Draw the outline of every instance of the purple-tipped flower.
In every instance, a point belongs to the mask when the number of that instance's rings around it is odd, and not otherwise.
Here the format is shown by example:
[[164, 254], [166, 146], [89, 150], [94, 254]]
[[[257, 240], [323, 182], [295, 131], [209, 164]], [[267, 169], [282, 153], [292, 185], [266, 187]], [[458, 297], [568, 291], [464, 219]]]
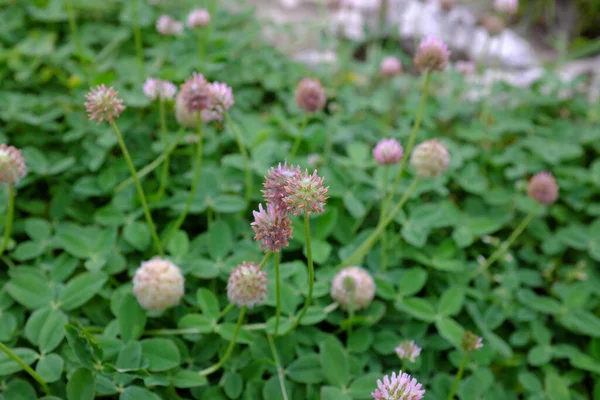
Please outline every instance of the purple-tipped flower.
[[434, 178], [440, 175], [446, 171], [450, 162], [450, 156], [445, 146], [437, 140], [433, 139], [421, 143], [414, 149], [410, 160], [410, 164], [416, 171], [419, 176], [425, 178]]
[[0, 144], [0, 183], [13, 186], [17, 184], [20, 180], [26, 176], [27, 172], [27, 168], [25, 164], [25, 160], [22, 155], [20, 150], [12, 146], [8, 146], [5, 144]]
[[416, 345], [414, 341], [405, 341], [399, 344], [395, 349], [396, 353], [401, 360], [407, 360], [414, 364], [416, 358], [420, 355], [422, 348]]
[[84, 103], [90, 120], [97, 120], [99, 125], [104, 120], [113, 123], [114, 119], [118, 118], [125, 108], [122, 104], [122, 100], [117, 98], [118, 92], [112, 87], [108, 88], [103, 84], [93, 89], [85, 96], [88, 101]]
[[318, 176], [316, 169], [311, 176], [306, 169], [303, 174], [298, 167], [294, 174], [287, 182], [284, 188], [286, 195], [283, 199], [287, 207], [287, 210], [295, 215], [315, 213], [319, 214], [324, 212], [324, 206], [328, 197], [327, 194], [329, 187], [323, 186], [324, 178]]
[[397, 140], [392, 138], [393, 139], [383, 139], [379, 141], [373, 150], [373, 155], [376, 161], [380, 165], [392, 165], [397, 163], [401, 161], [403, 154], [403, 148]]
[[281, 248], [289, 246], [288, 239], [292, 239], [292, 231], [291, 222], [284, 210], [280, 209], [269, 203], [266, 210], [259, 203], [259, 211], [252, 211], [255, 221], [250, 224], [255, 233], [254, 239], [261, 242], [261, 248], [264, 248], [266, 251], [279, 252]]
[[227, 287], [227, 294], [230, 302], [240, 307], [247, 306], [245, 307], [252, 308], [263, 301], [267, 294], [267, 276], [266, 272], [259, 269], [255, 264], [244, 262], [233, 270], [229, 277]]
[[380, 68], [380, 74], [385, 77], [391, 77], [399, 75], [402, 73], [402, 65], [399, 59], [395, 57], [391, 56], [387, 56], [381, 61]]
[[202, 118], [204, 122], [209, 122], [215, 120], [222, 120], [224, 112], [228, 111], [234, 105], [234, 99], [231, 87], [224, 83], [214, 82], [209, 86], [212, 94], [212, 105], [210, 109], [202, 110]]
[[185, 82], [181, 87], [181, 91], [180, 93], [183, 103], [189, 112], [192, 113], [204, 110], [210, 110], [213, 106], [213, 92], [210, 85], [206, 80], [202, 74], [197, 73], [193, 73], [193, 76], [187, 80]]
[[527, 190], [528, 196], [540, 204], [549, 205], [555, 202], [558, 197], [559, 188], [556, 181], [550, 172], [545, 171], [536, 174], [530, 179]]
[[324, 88], [318, 80], [307, 78], [301, 80], [296, 89], [295, 96], [296, 102], [299, 108], [306, 112], [313, 113], [324, 108], [326, 101], [326, 96]]
[[462, 339], [462, 346], [465, 351], [469, 352], [480, 349], [484, 346], [483, 345], [482, 338], [469, 331], [467, 331], [464, 335]]
[[191, 11], [188, 15], [187, 20], [187, 26], [190, 28], [206, 27], [210, 23], [211, 19], [210, 13], [204, 9], [196, 9]]
[[270, 169], [266, 177], [265, 176], [264, 189], [262, 192], [267, 203], [272, 204], [278, 209], [287, 212], [287, 206], [284, 200], [287, 196], [287, 193], [285, 187], [289, 179], [293, 177], [297, 173], [301, 170], [298, 166], [294, 167], [293, 165], [288, 166], [286, 161], [283, 166], [279, 163], [277, 168], [274, 167]]
[[153, 311], [160, 311], [178, 305], [184, 294], [184, 278], [179, 267], [168, 260], [159, 257], [155, 257], [148, 261], [142, 262], [140, 267], [136, 271], [133, 280], [133, 293], [137, 299], [142, 308]]
[[371, 394], [375, 400], [419, 400], [423, 398], [425, 390], [421, 389], [422, 385], [415, 379], [400, 370], [397, 376], [395, 372], [391, 374], [391, 378], [387, 375], [381, 380], [377, 381], [378, 388]]
[[351, 266], [340, 270], [335, 276], [332, 281], [330, 292], [331, 296], [340, 306], [343, 310], [349, 310], [352, 306], [355, 310], [364, 309], [370, 305], [375, 295], [375, 283], [369, 272], [362, 268], [357, 266]]
[[414, 63], [421, 72], [427, 72], [441, 71], [445, 70], [450, 56], [450, 52], [447, 46], [444, 42], [433, 36], [429, 36], [421, 42], [414, 58]]
[[494, 9], [499, 12], [509, 14], [516, 14], [518, 10], [519, 6], [519, 1], [517, 0], [495, 0], [494, 3]]
[[161, 15], [156, 22], [156, 28], [157, 32], [163, 35], [180, 35], [183, 31], [184, 28], [182, 23], [176, 20], [172, 17], [168, 15]]
[[172, 83], [168, 81], [159, 79], [151, 78], [147, 78], [147, 79], [143, 86], [143, 90], [145, 95], [151, 100], [161, 99], [162, 100], [172, 100], [177, 92], [177, 87]]

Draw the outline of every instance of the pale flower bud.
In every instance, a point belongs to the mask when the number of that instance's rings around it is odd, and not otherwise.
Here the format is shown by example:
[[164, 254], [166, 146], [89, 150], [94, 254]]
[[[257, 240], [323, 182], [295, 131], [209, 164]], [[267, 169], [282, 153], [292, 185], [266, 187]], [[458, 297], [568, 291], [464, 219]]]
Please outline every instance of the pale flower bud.
[[429, 36], [421, 42], [414, 58], [414, 63], [421, 72], [445, 71], [450, 55], [450, 52], [446, 44], [434, 36]]
[[172, 17], [168, 15], [161, 15], [156, 22], [156, 29], [160, 34], [165, 35], [180, 35], [183, 31], [184, 28], [182, 23], [176, 20]]
[[192, 28], [205, 27], [210, 23], [211, 19], [210, 13], [204, 9], [195, 9], [188, 14], [187, 23], [187, 27]]
[[332, 281], [331, 288], [331, 296], [340, 306], [343, 310], [349, 310], [351, 306], [356, 310], [362, 309], [368, 307], [371, 303], [375, 295], [375, 282], [369, 273], [363, 268], [356, 266], [351, 266], [343, 269], [336, 274]]
[[304, 78], [298, 85], [295, 94], [296, 102], [299, 108], [306, 112], [313, 113], [321, 110], [325, 106], [326, 100], [326, 96], [324, 88], [318, 80], [308, 78]]
[[509, 14], [516, 14], [518, 10], [519, 6], [519, 1], [517, 0], [495, 0], [494, 3], [494, 9], [499, 12]]
[[482, 338], [477, 336], [473, 333], [469, 331], [467, 331], [464, 335], [462, 339], [462, 346], [465, 351], [470, 352], [472, 351], [481, 349], [483, 346]]
[[25, 164], [25, 160], [21, 154], [21, 151], [12, 146], [8, 146], [5, 144], [0, 144], [0, 183], [15, 186], [20, 180], [26, 176], [27, 172], [27, 168]]
[[450, 162], [450, 156], [445, 146], [437, 140], [433, 139], [421, 143], [414, 149], [410, 160], [410, 164], [420, 177], [427, 178], [434, 178], [440, 175], [446, 171]]
[[122, 104], [122, 99], [117, 98], [118, 92], [112, 87], [108, 88], [103, 84], [93, 89], [91, 89], [86, 96], [87, 102], [84, 103], [90, 120], [97, 120], [99, 125], [104, 119], [110, 123], [111, 123], [120, 116], [121, 112], [126, 108]]
[[143, 86], [143, 89], [145, 96], [151, 100], [161, 99], [164, 100], [171, 100], [174, 98], [177, 91], [177, 87], [171, 82], [159, 79], [151, 78], [147, 78], [147, 79]]
[[380, 67], [380, 74], [385, 77], [391, 77], [399, 75], [402, 73], [402, 64], [398, 58], [391, 56], [389, 56], [384, 58], [381, 62]]
[[159, 257], [155, 257], [148, 261], [142, 262], [141, 266], [136, 271], [133, 280], [133, 293], [137, 299], [141, 307], [150, 311], [162, 311], [166, 309], [178, 305], [184, 294], [184, 278], [179, 267], [168, 260]]
[[383, 139], [379, 141], [373, 150], [373, 155], [376, 161], [380, 165], [392, 165], [400, 162], [402, 158], [403, 154], [403, 148], [397, 140], [392, 138], [393, 139]]
[[416, 359], [420, 354], [422, 349], [417, 345], [416, 345], [414, 341], [404, 341], [394, 349], [397, 355], [401, 360], [406, 360], [414, 363]]
[[252, 263], [244, 262], [233, 270], [229, 277], [227, 287], [227, 294], [231, 303], [241, 307], [245, 307], [252, 308], [263, 301], [267, 294], [267, 274]]
[[550, 172], [539, 172], [530, 179], [527, 189], [528, 196], [540, 204], [549, 205], [555, 202], [558, 197], [559, 187], [554, 178]]

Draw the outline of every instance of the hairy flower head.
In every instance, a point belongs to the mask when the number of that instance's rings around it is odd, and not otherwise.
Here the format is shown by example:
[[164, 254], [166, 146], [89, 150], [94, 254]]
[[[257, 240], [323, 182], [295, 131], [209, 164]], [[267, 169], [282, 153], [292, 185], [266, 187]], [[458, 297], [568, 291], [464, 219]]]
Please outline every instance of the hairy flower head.
[[296, 102], [299, 108], [306, 112], [313, 113], [321, 110], [325, 106], [326, 100], [326, 96], [324, 88], [318, 80], [309, 78], [305, 78], [301, 80], [296, 89], [295, 96]]
[[369, 272], [362, 268], [357, 266], [351, 266], [340, 270], [335, 276], [332, 281], [330, 292], [331, 296], [340, 306], [343, 310], [349, 310], [352, 306], [355, 310], [364, 309], [370, 305], [375, 295], [375, 283]]
[[188, 15], [187, 20], [187, 26], [190, 28], [206, 27], [210, 23], [211, 19], [210, 13], [204, 9], [196, 9], [191, 11]]
[[143, 86], [143, 89], [145, 96], [151, 100], [161, 99], [162, 100], [172, 100], [177, 92], [177, 87], [172, 83], [168, 81], [159, 79], [151, 78], [147, 78]]
[[210, 88], [212, 95], [212, 103], [211, 108], [202, 111], [201, 113], [203, 121], [207, 122], [215, 120], [222, 120], [224, 112], [228, 111], [234, 105], [234, 99], [231, 87], [224, 83], [216, 82], [210, 83]]
[[414, 58], [414, 63], [421, 72], [427, 72], [441, 71], [445, 70], [450, 56], [450, 52], [447, 46], [444, 42], [433, 36], [429, 36], [421, 42]]
[[181, 88], [180, 94], [184, 105], [189, 113], [198, 112], [204, 110], [210, 110], [213, 106], [213, 92], [210, 85], [206, 80], [202, 74], [197, 73], [193, 73], [193, 76], [185, 81]]
[[126, 108], [122, 104], [122, 100], [117, 97], [118, 93], [113, 87], [105, 88], [107, 87], [103, 84], [95, 88], [91, 88], [86, 97], [88, 101], [84, 103], [90, 120], [97, 120], [99, 125], [104, 120], [105, 120], [111, 123], [120, 116], [121, 112]]
[[12, 146], [8, 146], [5, 144], [0, 144], [0, 183], [13, 186], [19, 183], [21, 179], [25, 177], [28, 171], [23, 157], [20, 150]]
[[391, 379], [387, 374], [383, 379], [377, 381], [378, 388], [371, 394], [374, 400], [419, 400], [423, 398], [425, 391], [421, 389], [422, 385], [415, 379], [400, 370], [397, 376], [395, 372], [391, 374]]
[[469, 352], [480, 349], [484, 346], [483, 345], [482, 338], [469, 331], [467, 331], [464, 335], [462, 339], [462, 346], [465, 351]]
[[450, 162], [450, 156], [445, 146], [440, 142], [435, 139], [431, 139], [421, 143], [415, 147], [411, 155], [410, 164], [416, 171], [420, 177], [429, 178], [434, 178], [440, 175], [446, 171]]
[[267, 276], [266, 272], [259, 269], [255, 264], [244, 262], [233, 270], [229, 277], [227, 287], [227, 294], [230, 302], [240, 307], [247, 306], [245, 307], [252, 308], [263, 301], [267, 294]]
[[555, 202], [558, 197], [559, 188], [556, 181], [550, 172], [545, 171], [535, 174], [530, 180], [527, 189], [528, 196], [540, 204], [549, 205]]
[[268, 251], [279, 252], [281, 248], [289, 246], [288, 239], [292, 238], [292, 231], [291, 222], [284, 210], [277, 208], [272, 204], [268, 202], [266, 211], [259, 203], [259, 211], [252, 211], [255, 221], [250, 224], [255, 233], [254, 239], [261, 242], [261, 247]]
[[392, 165], [397, 163], [401, 161], [403, 154], [403, 148], [399, 142], [395, 139], [391, 138], [392, 139], [383, 139], [379, 141], [373, 150], [373, 155], [376, 161], [380, 165]]
[[162, 311], [166, 309], [178, 305], [184, 294], [184, 278], [179, 267], [168, 260], [159, 257], [155, 257], [148, 261], [142, 262], [140, 267], [136, 271], [133, 280], [133, 293], [137, 299], [141, 307], [147, 310], [154, 311]]
[[290, 179], [301, 170], [299, 166], [287, 165], [287, 162], [284, 162], [283, 167], [280, 162], [277, 167], [271, 168], [265, 178], [264, 187], [262, 191], [264, 197], [267, 203], [272, 204], [276, 208], [287, 212], [287, 206], [284, 200], [287, 196], [287, 192], [285, 191], [285, 187], [289, 179]]
[[161, 15], [156, 22], [156, 28], [157, 32], [163, 35], [180, 35], [183, 31], [184, 27], [182, 23], [176, 20], [172, 17], [168, 15]]
[[407, 360], [414, 363], [416, 359], [420, 354], [422, 349], [411, 340], [412, 341], [405, 341], [399, 344], [395, 349], [396, 353], [401, 360]]
[[380, 74], [385, 77], [391, 77], [399, 75], [402, 73], [402, 65], [399, 59], [393, 56], [387, 56], [381, 61], [380, 66]]
[[329, 187], [323, 186], [324, 178], [317, 176], [317, 170], [314, 170], [313, 175], [309, 174], [307, 170], [303, 173], [298, 168], [292, 177], [287, 180], [284, 188], [286, 195], [283, 200], [287, 206], [287, 210], [295, 215], [315, 213], [323, 213]]

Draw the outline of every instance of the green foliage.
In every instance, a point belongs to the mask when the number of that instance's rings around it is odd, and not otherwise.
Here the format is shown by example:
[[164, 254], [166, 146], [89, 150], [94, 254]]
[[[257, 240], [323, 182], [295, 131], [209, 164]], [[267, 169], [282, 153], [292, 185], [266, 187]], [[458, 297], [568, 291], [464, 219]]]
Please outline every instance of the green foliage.
[[[197, 67], [197, 34], [188, 30], [180, 37], [158, 35], [153, 22], [164, 12], [183, 20], [191, 4], [153, 6], [139, 0], [138, 16], [143, 35], [146, 74], [139, 74], [133, 38], [135, 2], [72, 0], [82, 47], [80, 54], [68, 27], [67, 1], [42, 0], [5, 8], [0, 15], [0, 99], [0, 141], [22, 149], [30, 172], [17, 188], [16, 216], [11, 242], [0, 260], [0, 341], [50, 385], [52, 396], [43, 397], [42, 388], [7, 354], [0, 352], [0, 400], [115, 398], [120, 400], [185, 399], [369, 399], [381, 376], [404, 368], [424, 385], [427, 399], [445, 399], [464, 355], [460, 341], [468, 329], [483, 337], [484, 348], [472, 354], [456, 396], [462, 399], [502, 399], [555, 400], [600, 398], [600, 206], [599, 117], [582, 96], [562, 97], [568, 86], [549, 74], [531, 89], [494, 87], [489, 121], [481, 122], [482, 102], [467, 100], [472, 87], [453, 71], [434, 75], [418, 141], [436, 137], [446, 144], [452, 157], [449, 172], [433, 180], [423, 180], [387, 230], [387, 269], [383, 269], [380, 243], [369, 252], [361, 265], [373, 275], [377, 288], [374, 303], [351, 316], [333, 305], [328, 291], [337, 266], [372, 233], [378, 221], [383, 188], [389, 188], [398, 166], [389, 167], [388, 182], [370, 154], [375, 142], [390, 135], [406, 143], [420, 101], [420, 78], [408, 74], [383, 82], [377, 73], [381, 56], [397, 53], [397, 47], [372, 44], [365, 61], [342, 58], [339, 64], [308, 70], [262, 42], [259, 25], [248, 11], [236, 15], [216, 11], [201, 68]], [[143, 310], [132, 293], [131, 277], [140, 263], [156, 255], [134, 185], [121, 185], [130, 175], [111, 128], [87, 121], [83, 104], [88, 87], [102, 83], [115, 86], [127, 107], [118, 122], [138, 172], [163, 152], [157, 106], [143, 95], [142, 84], [147, 75], [182, 83], [195, 70], [233, 87], [235, 100], [230, 116], [239, 126], [249, 153], [253, 182], [252, 202], [245, 201], [244, 163], [229, 124], [216, 122], [206, 126], [201, 180], [185, 223], [164, 249], [186, 278], [186, 294], [179, 305], [160, 314]], [[263, 256], [250, 228], [251, 212], [261, 200], [260, 183], [269, 168], [284, 160], [300, 131], [303, 116], [294, 104], [294, 86], [304, 76], [318, 76], [328, 91], [329, 107], [310, 117], [296, 161], [304, 168], [317, 168], [330, 188], [324, 214], [310, 218], [311, 238], [316, 277], [312, 304], [299, 327], [286, 336], [273, 337], [276, 304], [273, 260], [265, 264], [270, 292], [264, 304], [247, 311], [233, 354], [217, 372], [206, 377], [198, 372], [222, 359], [235, 333], [239, 309], [227, 310], [226, 282], [232, 268], [245, 260], [259, 263]], [[161, 238], [185, 205], [192, 175], [194, 146], [183, 140], [171, 155], [166, 195], [156, 197], [162, 165], [141, 179]], [[290, 328], [307, 294], [306, 241], [301, 218], [293, 219], [294, 237], [281, 255], [281, 333]], [[542, 209], [508, 252], [489, 271], [469, 281], [479, 256], [489, 257], [534, 205], [525, 192], [527, 178], [541, 170], [551, 170], [561, 186], [559, 202]], [[420, 358], [404, 367], [393, 350], [402, 340], [413, 340], [423, 348]], [[167, 125], [169, 140], [174, 140], [179, 130], [169, 103]], [[413, 172], [408, 167], [395, 198], [406, 192]], [[342, 42], [341, 54], [353, 54], [353, 45]], [[6, 196], [0, 196], [0, 214], [5, 216]]]

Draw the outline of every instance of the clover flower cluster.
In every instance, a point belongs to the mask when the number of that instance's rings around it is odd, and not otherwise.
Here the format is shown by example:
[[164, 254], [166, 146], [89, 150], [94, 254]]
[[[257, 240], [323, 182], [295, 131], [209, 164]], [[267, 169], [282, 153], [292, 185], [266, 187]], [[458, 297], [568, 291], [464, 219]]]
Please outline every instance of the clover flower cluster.
[[117, 98], [118, 92], [112, 87], [107, 88], [103, 83], [95, 88], [91, 89], [86, 96], [87, 102], [84, 103], [90, 120], [97, 120], [99, 125], [104, 120], [112, 124], [120, 115], [125, 108], [121, 99]]
[[178, 305], [184, 294], [184, 278], [179, 267], [168, 260], [159, 257], [155, 257], [148, 261], [142, 262], [140, 267], [136, 271], [133, 280], [133, 293], [137, 299], [141, 307], [150, 311], [162, 311], [166, 309]]
[[173, 100], [177, 91], [177, 87], [172, 83], [168, 81], [154, 78], [147, 78], [143, 86], [143, 90], [146, 97], [151, 100], [157, 100], [155, 99], [166, 100]]
[[398, 345], [395, 349], [397, 356], [402, 360], [406, 360], [414, 363], [416, 359], [420, 354], [422, 349], [417, 345], [416, 345], [414, 341], [404, 341]]
[[295, 96], [297, 106], [302, 110], [308, 113], [314, 113], [323, 109], [326, 102], [326, 94], [321, 82], [315, 79], [307, 78], [303, 78], [298, 85], [296, 89]]
[[[171, 35], [178, 36], [182, 34], [184, 29], [184, 25], [183, 23], [168, 15], [162, 14], [156, 21], [156, 25], [155, 25], [157, 32], [163, 35]], [[192, 29], [205, 27], [209, 25], [211, 20], [211, 15], [206, 9], [193, 9], [187, 16], [187, 24], [188, 28]]]
[[227, 294], [231, 303], [240, 307], [244, 307], [252, 308], [262, 302], [265, 298], [267, 294], [267, 277], [266, 273], [253, 263], [243, 262], [239, 266], [232, 271], [229, 277], [227, 285]]
[[378, 380], [377, 383], [378, 388], [371, 394], [374, 400], [419, 400], [423, 398], [425, 390], [421, 389], [422, 385], [414, 378], [413, 378], [408, 374], [401, 371], [396, 375], [394, 371], [391, 376], [386, 375], [382, 380]]
[[223, 119], [223, 114], [233, 106], [234, 100], [232, 89], [224, 83], [218, 82], [208, 82], [202, 74], [194, 73], [192, 77], [186, 80], [175, 100], [175, 113], [178, 123], [183, 126], [190, 128], [197, 128], [199, 122], [207, 122]]
[[18, 184], [26, 175], [28, 171], [23, 157], [20, 150], [12, 146], [8, 146], [5, 144], [0, 144], [0, 183], [11, 186]]
[[339, 304], [342, 309], [347, 310], [351, 309], [358, 310], [366, 308], [370, 305], [375, 295], [375, 283], [371, 275], [363, 268], [356, 266], [352, 266], [343, 269], [337, 273], [332, 282], [330, 292], [332, 298]]
[[420, 72], [426, 72], [443, 71], [446, 69], [450, 55], [450, 51], [445, 43], [439, 39], [433, 36], [429, 36], [420, 43], [414, 58], [414, 62]]

